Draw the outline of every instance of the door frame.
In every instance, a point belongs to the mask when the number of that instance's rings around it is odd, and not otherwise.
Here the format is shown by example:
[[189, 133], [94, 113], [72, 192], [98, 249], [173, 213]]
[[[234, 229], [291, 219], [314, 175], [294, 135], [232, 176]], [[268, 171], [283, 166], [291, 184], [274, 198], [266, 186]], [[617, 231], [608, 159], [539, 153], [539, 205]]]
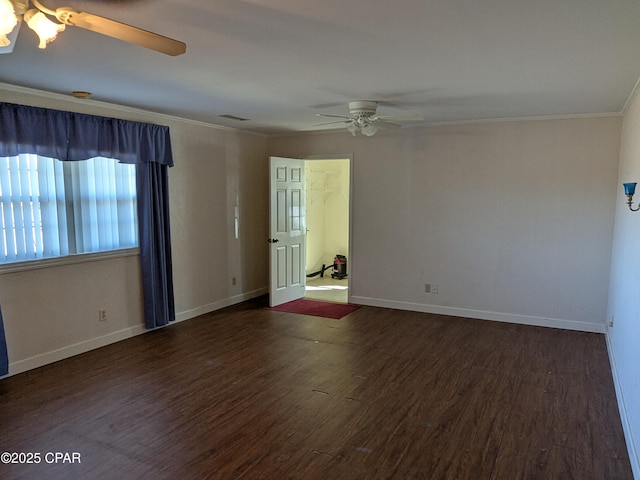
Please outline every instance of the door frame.
[[[349, 179], [348, 192], [349, 196], [348, 215], [348, 242], [349, 258], [347, 258], [348, 285], [349, 287], [347, 291], [347, 302], [351, 303], [353, 280], [353, 263], [352, 259], [354, 254], [352, 233], [353, 229], [353, 194], [353, 174], [354, 154], [315, 154], [311, 155], [304, 155], [297, 157], [303, 160], [349, 160]], [[307, 273], [305, 267], [305, 276]]]

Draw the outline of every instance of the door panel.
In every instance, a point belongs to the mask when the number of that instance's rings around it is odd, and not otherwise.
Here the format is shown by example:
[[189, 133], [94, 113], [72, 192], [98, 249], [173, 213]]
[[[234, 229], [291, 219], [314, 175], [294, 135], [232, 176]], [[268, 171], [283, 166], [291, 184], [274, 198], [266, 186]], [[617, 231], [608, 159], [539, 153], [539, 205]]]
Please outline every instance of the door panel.
[[277, 157], [270, 157], [270, 234], [269, 238], [270, 248], [270, 305], [274, 306], [303, 297], [305, 292], [305, 278], [306, 210], [305, 173], [303, 160]]
[[287, 232], [287, 198], [286, 200], [287, 190], [276, 190], [276, 229], [275, 234], [283, 234]]
[[277, 276], [276, 283], [276, 288], [279, 290], [287, 287], [287, 278], [286, 274], [287, 268], [287, 249], [281, 245], [280, 247], [276, 247], [276, 252], [275, 252], [277, 259], [276, 258], [277, 266], [275, 272]]

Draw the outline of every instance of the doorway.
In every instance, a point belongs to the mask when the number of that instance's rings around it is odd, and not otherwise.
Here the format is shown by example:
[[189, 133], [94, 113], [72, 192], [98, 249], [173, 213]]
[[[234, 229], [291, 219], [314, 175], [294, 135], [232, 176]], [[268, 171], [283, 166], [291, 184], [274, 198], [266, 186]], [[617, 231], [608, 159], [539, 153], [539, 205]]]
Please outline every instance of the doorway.
[[[306, 192], [306, 274], [305, 298], [344, 303], [349, 302], [350, 211], [351, 159], [334, 157], [329, 158], [313, 157], [305, 160]], [[340, 263], [338, 269], [334, 271], [334, 262], [337, 256]]]

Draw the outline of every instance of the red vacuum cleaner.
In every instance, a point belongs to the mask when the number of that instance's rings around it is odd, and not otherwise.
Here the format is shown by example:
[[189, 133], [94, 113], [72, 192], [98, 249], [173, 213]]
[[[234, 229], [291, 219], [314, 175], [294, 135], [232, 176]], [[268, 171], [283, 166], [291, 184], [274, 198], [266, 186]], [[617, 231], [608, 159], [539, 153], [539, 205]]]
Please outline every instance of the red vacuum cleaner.
[[341, 255], [337, 254], [334, 259], [333, 265], [326, 266], [324, 263], [319, 271], [306, 275], [307, 279], [313, 277], [320, 275], [322, 279], [324, 276], [324, 272], [329, 269], [333, 268], [333, 272], [330, 277], [335, 278], [342, 279], [347, 277], [347, 260], [346, 256]]
[[333, 273], [331, 275], [332, 278], [336, 278], [341, 279], [347, 277], [347, 260], [346, 256], [340, 255], [338, 254], [334, 259], [333, 269]]

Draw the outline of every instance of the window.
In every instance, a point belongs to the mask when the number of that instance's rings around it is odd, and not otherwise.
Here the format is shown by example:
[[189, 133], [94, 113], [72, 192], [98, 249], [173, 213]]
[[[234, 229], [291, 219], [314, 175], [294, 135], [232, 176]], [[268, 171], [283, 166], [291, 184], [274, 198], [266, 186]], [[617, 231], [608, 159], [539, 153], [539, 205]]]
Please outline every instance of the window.
[[0, 157], [0, 264], [137, 247], [138, 242], [137, 227], [135, 165], [121, 164], [117, 160], [99, 157], [83, 161], [65, 161], [29, 154], [23, 154], [13, 157]]

